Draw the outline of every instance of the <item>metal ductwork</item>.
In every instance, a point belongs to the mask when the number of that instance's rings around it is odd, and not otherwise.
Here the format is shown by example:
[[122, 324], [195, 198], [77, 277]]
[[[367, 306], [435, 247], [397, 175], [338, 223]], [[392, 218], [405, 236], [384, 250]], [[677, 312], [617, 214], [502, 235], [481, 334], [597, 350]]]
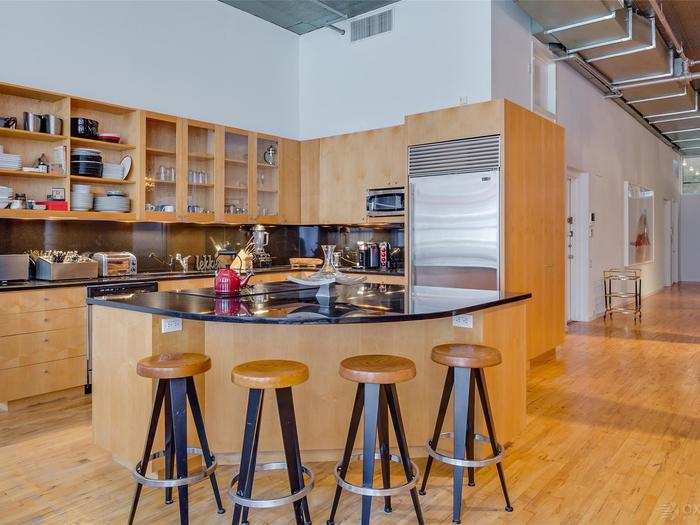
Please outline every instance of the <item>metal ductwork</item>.
[[680, 42], [676, 37], [657, 0], [515, 0], [532, 19], [533, 34], [550, 48], [558, 58], [564, 61], [599, 88], [604, 95], [617, 103], [659, 138], [672, 147], [688, 154], [700, 154], [700, 111], [698, 95], [691, 81], [700, 78], [700, 74], [690, 72], [690, 67], [698, 62], [687, 58]]

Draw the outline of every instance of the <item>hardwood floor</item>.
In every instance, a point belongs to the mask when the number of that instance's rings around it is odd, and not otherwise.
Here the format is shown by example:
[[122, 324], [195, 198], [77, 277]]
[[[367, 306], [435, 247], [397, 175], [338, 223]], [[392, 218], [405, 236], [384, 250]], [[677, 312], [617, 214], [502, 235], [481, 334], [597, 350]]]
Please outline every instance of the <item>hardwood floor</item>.
[[[644, 318], [641, 327], [620, 316], [606, 326], [601, 322], [571, 324], [565, 344], [555, 359], [533, 368], [528, 375], [528, 427], [508, 450], [504, 466], [515, 511], [505, 514], [495, 467], [477, 471], [477, 487], [464, 487], [463, 523], [700, 523], [700, 285], [680, 285], [652, 296], [644, 301]], [[89, 397], [76, 395], [0, 414], [0, 524], [31, 523], [126, 523], [134, 485], [129, 473], [91, 443]], [[427, 524], [451, 523], [451, 481], [449, 469], [439, 463], [433, 469], [427, 495], [421, 498]], [[311, 464], [318, 477], [310, 502], [314, 523], [325, 524], [334, 488], [331, 463]], [[191, 522], [196, 523], [231, 523], [230, 502], [224, 497], [227, 514], [217, 516], [208, 483], [202, 482], [191, 489]], [[137, 516], [137, 523], [177, 523], [177, 505], [163, 506], [161, 492], [145, 488]], [[408, 495], [394, 498], [394, 514], [384, 515], [379, 499], [373, 503], [373, 524], [403, 524], [416, 522]], [[357, 523], [359, 514], [359, 497], [344, 493], [336, 523]], [[254, 524], [291, 523], [290, 508], [250, 512]], [[256, 483], [256, 495], [286, 488], [284, 473], [278, 482]], [[216, 471], [223, 491], [234, 470], [230, 467]]]

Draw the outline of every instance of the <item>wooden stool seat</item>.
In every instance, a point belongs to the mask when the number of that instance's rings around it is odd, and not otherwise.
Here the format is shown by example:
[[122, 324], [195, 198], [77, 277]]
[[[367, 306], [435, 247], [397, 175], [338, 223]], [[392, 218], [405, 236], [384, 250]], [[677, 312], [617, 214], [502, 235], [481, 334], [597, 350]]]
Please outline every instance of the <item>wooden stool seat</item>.
[[211, 368], [211, 361], [209, 357], [203, 354], [189, 353], [164, 353], [140, 359], [137, 365], [137, 374], [143, 377], [159, 379], [173, 379], [189, 377], [206, 372]]
[[234, 367], [231, 373], [231, 380], [236, 384], [245, 388], [260, 389], [272, 388], [277, 389], [290, 387], [303, 383], [309, 379], [309, 371], [308, 366], [300, 362], [285, 360], [259, 360], [244, 363]]
[[415, 364], [409, 359], [400, 356], [384, 355], [361, 355], [344, 359], [340, 364], [339, 375], [345, 379], [359, 383], [372, 384], [393, 384], [407, 381], [414, 378], [416, 374]]
[[431, 357], [434, 362], [450, 367], [465, 368], [483, 368], [495, 366], [501, 363], [501, 354], [499, 350], [494, 348], [476, 344], [444, 344], [433, 347]]

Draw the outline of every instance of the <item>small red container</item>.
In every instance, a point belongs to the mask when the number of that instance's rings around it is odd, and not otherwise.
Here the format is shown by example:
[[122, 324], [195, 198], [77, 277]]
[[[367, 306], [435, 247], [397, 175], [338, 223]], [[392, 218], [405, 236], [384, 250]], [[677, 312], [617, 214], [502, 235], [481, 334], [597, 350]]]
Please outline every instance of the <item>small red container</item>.
[[46, 206], [46, 210], [55, 211], [68, 211], [68, 205], [67, 201], [57, 201], [50, 200], [46, 201], [38, 201], [37, 204]]
[[217, 295], [223, 295], [230, 296], [239, 294], [241, 288], [245, 286], [253, 274], [248, 274], [245, 278], [241, 279], [239, 275], [234, 269], [228, 268], [222, 268], [217, 271], [215, 279], [215, 284], [214, 288]]

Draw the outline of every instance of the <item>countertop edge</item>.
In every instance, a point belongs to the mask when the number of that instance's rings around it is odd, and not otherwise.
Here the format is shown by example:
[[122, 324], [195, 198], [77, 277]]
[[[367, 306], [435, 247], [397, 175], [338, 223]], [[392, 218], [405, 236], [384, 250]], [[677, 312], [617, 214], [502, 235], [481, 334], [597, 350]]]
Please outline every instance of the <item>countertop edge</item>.
[[[123, 283], [139, 283], [155, 281], [165, 281], [195, 279], [213, 277], [215, 272], [174, 273], [170, 275], [165, 275], [154, 272], [153, 276], [143, 273], [132, 276], [97, 277], [98, 278], [57, 281], [51, 281], [33, 280], [0, 284], [0, 293], [5, 292], [28, 291], [42, 289], [89, 286], [98, 285], [107, 285]], [[363, 270], [352, 268], [341, 268], [343, 272], [362, 275], [382, 275], [390, 277], [405, 277], [405, 273], [400, 271]], [[298, 271], [311, 271], [288, 266], [262, 268], [254, 269], [254, 274], [262, 274]]]
[[[172, 317], [198, 321], [249, 324], [281, 325], [312, 324], [354, 324], [400, 322], [436, 319], [471, 313], [531, 299], [533, 295], [529, 292], [524, 293], [516, 293], [508, 297], [446, 311], [414, 314], [396, 314], [377, 317], [346, 317], [319, 319], [280, 319], [256, 317], [242, 317], [223, 316], [215, 314], [200, 314], [129, 304], [124, 302], [93, 298], [87, 299], [87, 304], [133, 311], [166, 317]], [[165, 293], [178, 293], [176, 292], [161, 292]]]

